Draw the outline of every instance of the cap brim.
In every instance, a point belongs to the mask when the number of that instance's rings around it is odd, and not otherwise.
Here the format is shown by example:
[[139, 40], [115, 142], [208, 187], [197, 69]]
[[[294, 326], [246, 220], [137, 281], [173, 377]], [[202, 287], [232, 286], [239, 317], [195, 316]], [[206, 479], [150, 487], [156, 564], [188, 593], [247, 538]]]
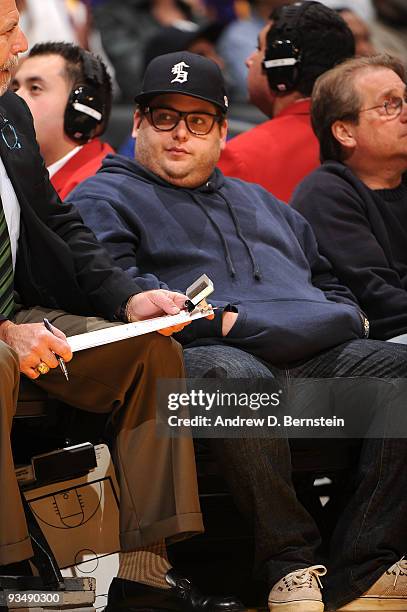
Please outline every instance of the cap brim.
[[213, 104], [222, 110], [225, 114], [228, 110], [226, 106], [214, 101], [214, 100], [206, 97], [188, 92], [184, 90], [174, 88], [172, 89], [160, 90], [156, 90], [139, 94], [134, 98], [135, 102], [140, 105], [146, 104], [153, 98], [160, 95], [169, 94], [181, 94], [186, 96], [204, 100], [208, 102]]

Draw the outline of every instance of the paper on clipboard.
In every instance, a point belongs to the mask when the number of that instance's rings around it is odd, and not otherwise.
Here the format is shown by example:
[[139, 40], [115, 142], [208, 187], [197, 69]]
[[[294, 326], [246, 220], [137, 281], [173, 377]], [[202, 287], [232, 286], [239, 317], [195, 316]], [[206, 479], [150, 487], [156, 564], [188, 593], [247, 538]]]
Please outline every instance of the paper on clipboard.
[[205, 317], [212, 314], [213, 310], [208, 310], [204, 312], [199, 311], [193, 314], [183, 311], [176, 315], [167, 315], [163, 316], [127, 324], [113, 326], [73, 336], [67, 338], [67, 341], [71, 348], [72, 352], [75, 352], [121, 340], [146, 334], [168, 327], [195, 320]]

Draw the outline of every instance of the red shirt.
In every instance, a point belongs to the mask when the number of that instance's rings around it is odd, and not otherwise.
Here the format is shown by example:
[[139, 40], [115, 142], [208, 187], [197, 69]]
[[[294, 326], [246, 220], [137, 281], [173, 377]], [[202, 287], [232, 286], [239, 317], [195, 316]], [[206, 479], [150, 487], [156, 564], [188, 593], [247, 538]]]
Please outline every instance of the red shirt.
[[84, 180], [95, 174], [101, 166], [103, 158], [109, 153], [115, 153], [110, 145], [101, 141], [97, 137], [84, 146], [52, 177], [51, 181], [61, 200], [64, 200], [71, 191], [80, 183]]
[[278, 198], [288, 203], [295, 187], [304, 177], [320, 165], [319, 158], [319, 143], [312, 130], [310, 118], [310, 99], [305, 99], [294, 103], [287, 107], [277, 116], [231, 139], [222, 153], [218, 166], [225, 175], [260, 184]]

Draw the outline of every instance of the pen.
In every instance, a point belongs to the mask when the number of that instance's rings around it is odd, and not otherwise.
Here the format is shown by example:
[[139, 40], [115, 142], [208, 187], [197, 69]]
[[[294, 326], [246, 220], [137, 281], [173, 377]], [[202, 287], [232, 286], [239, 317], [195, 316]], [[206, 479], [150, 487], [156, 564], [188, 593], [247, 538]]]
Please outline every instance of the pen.
[[[66, 380], [69, 381], [69, 378], [67, 368], [65, 363], [62, 357], [59, 356], [54, 353], [57, 360], [62, 371], [65, 376]], [[53, 333], [51, 325], [47, 318], [44, 318], [43, 321], [44, 325], [49, 332]]]

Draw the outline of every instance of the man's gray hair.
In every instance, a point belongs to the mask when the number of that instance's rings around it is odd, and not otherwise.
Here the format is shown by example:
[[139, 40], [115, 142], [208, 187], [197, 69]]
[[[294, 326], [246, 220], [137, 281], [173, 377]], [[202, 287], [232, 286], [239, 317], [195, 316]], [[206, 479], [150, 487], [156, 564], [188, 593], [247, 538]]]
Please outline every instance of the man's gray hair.
[[339, 120], [347, 120], [357, 124], [359, 120], [359, 113], [362, 103], [359, 95], [354, 86], [355, 77], [360, 71], [384, 68], [394, 71], [400, 77], [402, 81], [406, 83], [406, 71], [401, 61], [389, 55], [381, 54], [373, 56], [349, 59], [321, 75], [316, 81], [312, 95], [311, 118], [312, 126], [320, 144], [320, 156], [321, 162], [328, 160], [344, 161], [345, 152], [332, 132], [332, 125]]

